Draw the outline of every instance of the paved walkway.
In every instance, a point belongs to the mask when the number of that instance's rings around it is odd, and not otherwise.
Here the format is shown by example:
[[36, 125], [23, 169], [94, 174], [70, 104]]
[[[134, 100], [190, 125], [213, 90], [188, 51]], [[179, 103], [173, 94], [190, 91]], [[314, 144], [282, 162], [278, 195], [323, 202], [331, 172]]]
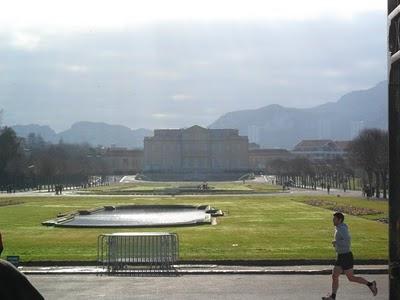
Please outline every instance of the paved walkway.
[[[330, 194], [327, 193], [327, 191], [319, 188], [316, 189], [318, 190], [306, 189], [294, 188], [290, 188], [289, 192], [291, 193], [298, 194], [321, 195], [332, 195], [336, 196], [338, 195], [342, 197], [362, 197], [362, 192], [360, 191], [346, 190], [346, 192], [345, 192], [341, 189], [330, 189]], [[363, 197], [363, 198], [367, 199], [364, 197]]]
[[[316, 190], [293, 188], [289, 189], [282, 192], [272, 193], [239, 194], [206, 194], [178, 195], [174, 195], [174, 197], [224, 197], [228, 196], [233, 197], [249, 197], [280, 196], [287, 196], [288, 194], [301, 195], [314, 195], [319, 196], [324, 195], [328, 195], [326, 191], [320, 189]], [[0, 197], [8, 198], [15, 197], [60, 197], [64, 196], [71, 197], [89, 197], [104, 198], [111, 197], [115, 198], [120, 197], [128, 197], [132, 195], [102, 195], [87, 193], [81, 191], [69, 190], [65, 190], [62, 195], [58, 196], [53, 192], [41, 191], [37, 191], [19, 192], [10, 194], [4, 193], [0, 193]], [[343, 190], [331, 189], [330, 195], [345, 197], [362, 197], [361, 191], [349, 191], [343, 192]], [[136, 197], [171, 197], [171, 195], [134, 195]]]
[[[330, 291], [330, 275], [295, 275], [291, 276], [277, 275], [211, 275], [197, 276], [191, 275], [175, 277], [116, 277], [89, 275], [62, 275], [58, 276], [36, 275], [28, 278], [47, 300], [64, 300], [77, 299], [81, 300], [104, 299], [122, 300], [135, 299], [144, 299], [148, 300], [165, 299], [181, 300], [185, 299], [196, 300], [215, 300], [244, 300], [259, 299], [282, 300], [301, 300], [320, 299]], [[341, 279], [341, 286], [337, 296], [337, 300], [365, 300], [369, 299], [380, 300], [388, 299], [388, 277], [384, 275], [368, 275], [367, 280], [377, 280], [379, 292], [374, 298], [367, 287], [348, 282], [345, 278]]]
[[[283, 192], [275, 193], [238, 194], [236, 195], [230, 194], [207, 194], [185, 195], [175, 195], [175, 197], [188, 197], [192, 196], [197, 197], [206, 197], [211, 196], [215, 197], [222, 196], [236, 196], [243, 197], [244, 195], [247, 197], [267, 196], [274, 195], [300, 194], [313, 195], [328, 195], [327, 191], [318, 187], [317, 190], [308, 189], [292, 188]], [[0, 193], [0, 197], [20, 197], [43, 196], [56, 196], [54, 192], [48, 192], [44, 190], [42, 191], [37, 191], [19, 192], [11, 194], [4, 193]], [[77, 190], [64, 190], [62, 196], [108, 197], [126, 197], [131, 195], [97, 195], [89, 193], [86, 196], [84, 192]], [[362, 197], [362, 191], [353, 191], [349, 190], [345, 192], [341, 189], [330, 188], [330, 195], [354, 197]], [[260, 175], [262, 176], [257, 176], [252, 180], [246, 180], [246, 182], [265, 183], [270, 183], [276, 180], [274, 176], [270, 176]], [[123, 176], [120, 181], [121, 183], [144, 182], [149, 182], [134, 179], [136, 175], [129, 176]], [[134, 195], [138, 197], [154, 197], [154, 195]], [[157, 197], [172, 197], [169, 195], [157, 195]], [[236, 183], [240, 183], [243, 181], [236, 181]]]

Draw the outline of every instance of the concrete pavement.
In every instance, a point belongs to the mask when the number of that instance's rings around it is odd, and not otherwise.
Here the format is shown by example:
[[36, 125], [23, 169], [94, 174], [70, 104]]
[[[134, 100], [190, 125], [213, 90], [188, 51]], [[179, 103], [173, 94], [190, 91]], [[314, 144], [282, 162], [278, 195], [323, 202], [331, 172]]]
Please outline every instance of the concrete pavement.
[[[144, 299], [148, 300], [165, 299], [173, 299], [208, 300], [212, 299], [237, 300], [265, 299], [278, 300], [299, 300], [320, 299], [330, 291], [330, 275], [294, 275], [290, 276], [280, 275], [210, 275], [198, 276], [190, 275], [175, 277], [116, 277], [89, 275], [61, 275], [57, 276], [39, 275], [32, 275], [28, 278], [47, 300], [62, 300], [77, 299], [81, 300], [98, 299], [119, 299], [123, 300], [132, 299]], [[337, 296], [337, 300], [363, 300], [372, 299], [379, 300], [388, 299], [388, 275], [367, 275], [367, 280], [377, 280], [379, 292], [375, 298], [366, 286], [348, 282], [346, 278], [342, 276], [340, 283], [341, 285]]]

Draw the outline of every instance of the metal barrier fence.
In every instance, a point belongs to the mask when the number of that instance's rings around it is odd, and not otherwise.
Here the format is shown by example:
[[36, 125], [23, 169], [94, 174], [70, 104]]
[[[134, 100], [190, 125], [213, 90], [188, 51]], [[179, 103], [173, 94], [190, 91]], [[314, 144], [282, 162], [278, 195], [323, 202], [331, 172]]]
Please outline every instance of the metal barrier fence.
[[179, 255], [179, 242], [177, 234], [171, 233], [160, 233], [144, 232], [140, 233], [135, 232], [131, 233], [123, 233], [103, 234], [98, 237], [98, 262], [101, 269], [106, 271], [108, 275], [136, 275], [141, 276], [172, 275], [177, 273], [173, 265], [178, 259]]

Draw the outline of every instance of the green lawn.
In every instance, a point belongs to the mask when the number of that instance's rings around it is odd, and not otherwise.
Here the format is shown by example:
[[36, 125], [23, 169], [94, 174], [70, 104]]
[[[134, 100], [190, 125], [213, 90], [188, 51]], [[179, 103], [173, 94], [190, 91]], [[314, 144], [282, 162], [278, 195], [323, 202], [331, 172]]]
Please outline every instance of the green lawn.
[[353, 215], [357, 215], [363, 218], [371, 220], [376, 220], [381, 219], [388, 218], [388, 201], [383, 199], [377, 200], [378, 199], [373, 199], [345, 197], [323, 196], [314, 197], [306, 196], [302, 197], [296, 196], [293, 200], [305, 203], [316, 203], [322, 208], [333, 210], [339, 210], [345, 212], [352, 212]]
[[[332, 213], [329, 209], [308, 205], [303, 202], [316, 197], [282, 195], [250, 197], [243, 196], [221, 197], [210, 196], [198, 198], [192, 197], [148, 197], [144, 198], [136, 197], [53, 197], [13, 198], [12, 200], [24, 202], [14, 205], [0, 206], [0, 229], [5, 247], [4, 255], [20, 255], [23, 261], [38, 260], [96, 260], [96, 237], [102, 233], [125, 231], [165, 231], [178, 233], [180, 240], [180, 258], [186, 260], [196, 259], [200, 260], [224, 259], [228, 260], [265, 259], [333, 259], [334, 252], [330, 242], [333, 234]], [[219, 224], [215, 226], [207, 225], [188, 227], [140, 229], [83, 229], [44, 227], [41, 222], [55, 217], [58, 213], [106, 205], [129, 204], [190, 204], [194, 205], [207, 204], [226, 211], [226, 216], [219, 218]], [[387, 259], [388, 243], [388, 225], [368, 219], [368, 217], [346, 216], [346, 221], [349, 225], [353, 240], [353, 251], [357, 259]], [[387, 202], [372, 202], [365, 200], [324, 196], [317, 198], [323, 201], [343, 201], [347, 205], [357, 205], [376, 208], [387, 214]], [[0, 203], [10, 200], [6, 198], [0, 198]]]

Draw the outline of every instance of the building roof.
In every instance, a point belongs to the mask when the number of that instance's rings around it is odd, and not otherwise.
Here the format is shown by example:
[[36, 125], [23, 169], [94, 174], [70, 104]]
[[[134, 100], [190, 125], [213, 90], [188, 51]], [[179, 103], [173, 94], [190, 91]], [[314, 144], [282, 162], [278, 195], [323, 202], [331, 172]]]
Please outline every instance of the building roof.
[[203, 134], [215, 139], [222, 138], [230, 137], [235, 137], [248, 138], [246, 137], [239, 136], [239, 130], [235, 129], [214, 129], [206, 128], [196, 125], [187, 128], [175, 129], [154, 129], [154, 136], [150, 137], [145, 137], [145, 140], [151, 140], [155, 138], [174, 138], [179, 139], [183, 136], [187, 136], [193, 134]]
[[291, 154], [288, 150], [284, 149], [275, 149], [271, 148], [273, 149], [253, 149], [249, 150], [249, 155], [289, 155]]
[[319, 139], [317, 140], [303, 140], [295, 146], [293, 151], [317, 151], [322, 149], [326, 149], [337, 150], [338, 146], [332, 140], [326, 139]]
[[107, 156], [118, 157], [135, 156], [139, 155], [143, 155], [143, 150], [137, 149], [132, 150], [130, 149], [116, 149], [110, 148], [108, 149], [107, 149], [104, 155]]
[[334, 142], [337, 146], [339, 150], [344, 151], [348, 151], [349, 146], [351, 141], [347, 140], [344, 140], [340, 141], [336, 141]]

